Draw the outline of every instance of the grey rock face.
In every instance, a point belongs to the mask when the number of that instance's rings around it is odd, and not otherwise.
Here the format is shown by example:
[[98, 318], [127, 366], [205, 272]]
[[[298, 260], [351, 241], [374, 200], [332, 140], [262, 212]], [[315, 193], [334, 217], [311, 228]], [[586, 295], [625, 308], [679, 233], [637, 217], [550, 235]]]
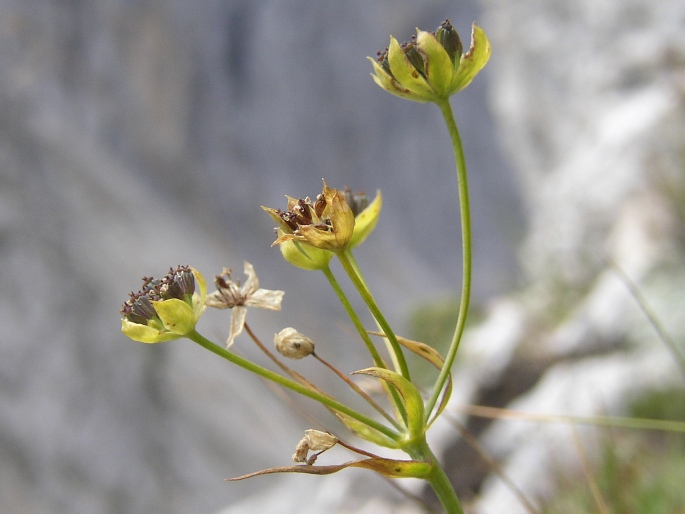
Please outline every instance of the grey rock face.
[[[448, 144], [436, 110], [390, 97], [372, 85], [365, 56], [386, 45], [389, 32], [404, 40], [416, 26], [430, 28], [449, 15], [462, 33], [477, 15], [444, 3], [350, 2], [233, 2], [201, 7], [197, 2], [53, 1], [4, 2], [0, 30], [0, 254], [5, 272], [0, 277], [0, 510], [10, 512], [210, 512], [231, 504], [261, 512], [264, 504], [288, 513], [301, 504], [302, 481], [253, 482], [227, 487], [222, 478], [286, 463], [303, 429], [310, 427], [257, 380], [184, 342], [149, 347], [132, 343], [119, 334], [118, 308], [142, 275], [161, 274], [171, 265], [190, 263], [210, 276], [227, 265], [239, 271], [245, 258], [254, 264], [265, 287], [287, 291], [281, 314], [251, 312], [248, 319], [267, 342], [281, 328], [292, 325], [315, 340], [326, 356], [353, 371], [367, 364], [348, 351], [346, 332], [323, 337], [325, 325], [345, 316], [320, 277], [288, 267], [270, 246], [272, 225], [259, 205], [281, 206], [285, 195], [315, 195], [324, 176], [333, 185], [384, 191], [385, 205], [379, 228], [358, 254], [383, 307], [397, 320], [414, 304], [456, 282], [458, 235], [453, 202], [456, 183]], [[609, 254], [647, 294], [673, 334], [683, 334], [682, 316], [674, 316], [683, 282], [683, 16], [678, 1], [610, 0], [579, 5], [535, 0], [512, 3], [489, 0], [479, 21], [493, 40], [495, 53], [484, 74], [454, 102], [468, 154], [474, 210], [477, 300], [482, 302], [512, 285], [517, 266], [509, 248], [525, 233], [519, 294], [491, 302], [492, 314], [466, 337], [455, 401], [471, 401], [501, 385], [521, 354], [538, 358], [539, 386], [518, 399], [518, 408], [561, 408], [565, 414], [593, 408], [579, 382], [600, 392], [617, 414], [628, 395], [676, 375], [647, 372], [673, 364], [602, 255]], [[514, 448], [521, 435], [502, 423], [482, 431], [483, 440], [536, 495], [540, 477], [518, 464], [546, 445]], [[374, 494], [402, 502], [365, 473], [362, 480], [341, 477], [338, 490], [355, 487], [354, 505], [327, 485], [310, 492], [310, 509], [362, 508], [366, 497], [382, 513]], [[511, 500], [505, 488], [491, 478], [483, 489], [480, 511], [493, 512]], [[225, 339], [227, 319], [212, 313], [205, 323], [208, 337]], [[435, 436], [446, 447], [455, 440], [454, 429], [436, 427]], [[327, 374], [314, 370], [314, 379], [334, 388]], [[525, 223], [519, 221], [518, 194], [524, 198]], [[240, 349], [255, 357], [246, 339]], [[437, 212], [428, 221], [417, 212]], [[486, 115], [492, 104], [496, 123]]]
[[[190, 263], [210, 277], [227, 265], [240, 272], [243, 258], [254, 264], [264, 287], [287, 290], [283, 313], [249, 313], [249, 320], [267, 342], [281, 327], [294, 325], [317, 341], [317, 350], [349, 371], [368, 365], [361, 357], [350, 356], [345, 331], [323, 339], [324, 328], [345, 315], [322, 278], [289, 267], [270, 246], [273, 226], [259, 205], [282, 206], [283, 195], [314, 195], [325, 176], [333, 186], [383, 191], [387, 203], [377, 235], [360, 252], [359, 259], [379, 285], [374, 288], [396, 320], [423, 294], [445, 290], [443, 272], [454, 273], [456, 229], [446, 237], [441, 229], [454, 224], [455, 210], [428, 224], [413, 210], [421, 204], [452, 209], [452, 192], [441, 184], [455, 177], [437, 112], [391, 98], [372, 84], [367, 56], [386, 44], [389, 32], [407, 38], [415, 26], [434, 27], [446, 14], [432, 1], [397, 7], [395, 2], [225, 2], [221, 3], [96, 1], [3, 1], [0, 19], [0, 186], [0, 315], [0, 512], [209, 512], [269, 489], [264, 481], [228, 486], [221, 479], [288, 462], [303, 429], [311, 427], [254, 378], [183, 341], [150, 347], [133, 343], [120, 335], [118, 309], [143, 275], [161, 275], [171, 266]], [[514, 261], [510, 253], [489, 251], [487, 244], [479, 251], [503, 271], [479, 291], [481, 297], [503, 288]], [[499, 158], [491, 152], [473, 157], [474, 167], [483, 169], [473, 182], [492, 180]], [[211, 313], [205, 323], [206, 335], [220, 341], [226, 338], [228, 318]], [[481, 230], [497, 240], [514, 240], [488, 215]], [[485, 96], [477, 93], [460, 113], [480, 120]], [[515, 212], [516, 200], [503, 186], [500, 203]], [[325, 387], [336, 380], [314, 368], [313, 377]], [[238, 341], [241, 351], [254, 356], [248, 339]], [[464, 136], [473, 139], [482, 125]]]

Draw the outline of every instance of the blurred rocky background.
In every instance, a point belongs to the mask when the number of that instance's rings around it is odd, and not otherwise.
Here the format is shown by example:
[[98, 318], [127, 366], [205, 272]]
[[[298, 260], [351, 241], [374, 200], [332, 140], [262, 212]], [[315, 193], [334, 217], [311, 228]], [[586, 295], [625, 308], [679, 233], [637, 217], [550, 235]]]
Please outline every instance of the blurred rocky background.
[[[266, 384], [186, 341], [150, 346], [133, 343], [119, 334], [119, 307], [143, 275], [162, 275], [170, 265], [191, 264], [210, 277], [228, 265], [240, 276], [243, 259], [253, 263], [264, 287], [287, 291], [282, 313], [250, 311], [248, 321], [267, 343], [282, 326], [294, 325], [317, 341], [317, 351], [349, 372], [369, 364], [353, 344], [343, 312], [322, 276], [289, 267], [271, 247], [273, 225], [259, 205], [283, 206], [283, 195], [316, 195], [324, 176], [331, 186], [384, 192], [384, 207], [379, 227], [356, 255], [379, 302], [398, 331], [418, 331], [417, 312], [435, 327], [436, 300], [455, 299], [460, 275], [455, 173], [448, 139], [437, 108], [399, 100], [374, 86], [365, 57], [386, 46], [389, 33], [406, 40], [416, 27], [432, 29], [448, 16], [466, 41], [473, 19], [486, 29], [495, 46], [492, 61], [472, 86], [452, 99], [469, 160], [475, 239], [475, 322], [463, 343], [451, 415], [461, 419], [534, 501], [551, 495], [550, 454], [569, 467], [576, 457], [568, 431], [528, 425], [465, 419], [457, 409], [471, 402], [566, 414], [622, 414], [630, 397], [646, 389], [683, 385], [675, 360], [648, 323], [611, 262], [615, 262], [635, 282], [682, 350], [685, 218], [684, 146], [685, 14], [676, 0], [606, 0], [573, 5], [555, 0], [457, 2], [449, 1], [250, 1], [3, 0], [0, 4], [0, 260], [4, 265], [0, 285], [0, 511], [17, 513], [260, 512], [418, 512], [416, 504], [370, 473], [345, 472], [328, 478], [275, 476], [229, 485], [222, 478], [289, 463], [294, 446], [311, 422], [300, 414], [309, 402], [284, 400]], [[508, 486], [469, 452], [452, 424], [442, 423], [433, 433], [457, 484], [475, 512], [498, 513], [523, 508]], [[219, 342], [227, 336], [227, 315], [212, 312], [202, 320], [203, 333]], [[338, 383], [310, 362], [296, 366], [329, 389]], [[236, 344], [239, 352], [259, 359], [245, 335]], [[327, 426], [331, 421], [321, 409], [308, 409]]]

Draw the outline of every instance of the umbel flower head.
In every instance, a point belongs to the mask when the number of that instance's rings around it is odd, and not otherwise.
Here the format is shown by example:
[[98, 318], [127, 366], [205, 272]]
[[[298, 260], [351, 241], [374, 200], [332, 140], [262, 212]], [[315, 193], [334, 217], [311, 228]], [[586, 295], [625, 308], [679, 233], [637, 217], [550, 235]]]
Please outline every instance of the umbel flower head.
[[146, 343], [157, 343], [180, 338], [191, 333], [202, 313], [206, 294], [206, 284], [201, 272], [187, 266], [179, 266], [175, 269], [170, 268], [169, 273], [159, 280], [144, 276], [142, 289], [136, 293], [131, 292], [130, 297], [124, 304], [122, 310], [122, 332], [133, 340]]
[[[340, 196], [351, 211], [353, 219], [352, 234], [346, 244], [339, 248], [353, 248], [362, 243], [375, 228], [382, 206], [382, 196], [379, 190], [373, 201], [369, 202], [368, 198], [364, 192], [352, 193], [351, 189], [346, 188], [341, 192], [327, 187], [324, 181], [324, 190], [313, 204], [309, 198], [296, 200], [287, 196], [288, 202], [288, 211], [263, 207], [278, 224], [277, 231], [278, 237], [274, 244], [279, 244], [283, 256], [287, 262], [304, 269], [311, 270], [321, 270], [327, 267], [333, 255], [333, 248], [316, 246], [297, 236], [301, 232], [307, 233], [308, 229], [300, 226], [314, 224], [314, 215], [311, 222], [304, 213], [312, 212], [316, 215], [318, 202], [320, 207], [326, 199], [326, 191], [330, 197], [335, 196], [336, 205], [340, 205]], [[341, 213], [342, 207], [337, 207], [340, 211], [321, 223], [332, 227], [334, 223], [340, 222], [344, 224], [347, 232], [350, 220], [345, 208]], [[344, 240], [349, 236], [346, 232]], [[325, 211], [322, 216], [326, 216]]]
[[[354, 216], [354, 226], [353, 233], [348, 245], [350, 250], [363, 242], [376, 226], [382, 205], [382, 196], [379, 190], [371, 203], [364, 192], [352, 193], [351, 189], [343, 188], [343, 195]], [[333, 255], [331, 251], [317, 248], [310, 246], [304, 247], [294, 240], [282, 241], [279, 245], [283, 256], [286, 261], [301, 268], [311, 270], [321, 270], [327, 267]], [[285, 234], [281, 228], [277, 229], [279, 238]]]
[[389, 48], [382, 52], [378, 52], [378, 59], [369, 58], [374, 67], [373, 79], [381, 88], [400, 97], [419, 102], [440, 102], [468, 86], [477, 73], [486, 65], [491, 53], [491, 45], [484, 31], [473, 23], [472, 28], [470, 49], [464, 54], [460, 38], [447, 19], [435, 32], [428, 32], [417, 29], [416, 36], [409, 42], [401, 44], [391, 35]]
[[232, 270], [225, 267], [220, 275], [215, 276], [216, 291], [206, 297], [206, 306], [221, 309], [232, 309], [229, 336], [227, 340], [227, 348], [233, 344], [234, 340], [243, 330], [245, 323], [247, 311], [247, 307], [255, 307], [273, 310], [280, 310], [284, 292], [277, 290], [268, 290], [259, 287], [259, 281], [253, 266], [245, 260], [244, 265], [244, 272], [248, 279], [241, 287], [240, 281], [234, 281], [231, 277]]
[[272, 245], [280, 244], [287, 241], [293, 241], [313, 247], [317, 249], [335, 252], [343, 251], [348, 245], [353, 234], [355, 222], [355, 217], [342, 192], [336, 189], [329, 188], [324, 180], [323, 190], [313, 203], [309, 198], [299, 200], [288, 196], [288, 205], [286, 211], [264, 207], [263, 208], [276, 222], [280, 230], [279, 236]]

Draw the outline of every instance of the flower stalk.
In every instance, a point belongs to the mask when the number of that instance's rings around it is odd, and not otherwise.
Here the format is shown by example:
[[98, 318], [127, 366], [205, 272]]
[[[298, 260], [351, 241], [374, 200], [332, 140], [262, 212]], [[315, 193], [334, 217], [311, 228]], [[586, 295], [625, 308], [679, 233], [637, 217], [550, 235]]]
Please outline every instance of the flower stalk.
[[[321, 270], [328, 280], [331, 286], [341, 302], [345, 310], [356, 329], [360, 337], [365, 344], [373, 359], [375, 367], [385, 367], [385, 364], [372, 341], [369, 334], [362, 323], [349, 300], [328, 265]], [[398, 415], [406, 425], [406, 414], [398, 393], [391, 387], [388, 391]], [[360, 281], [364, 282], [362, 277]]]
[[458, 317], [454, 333], [443, 366], [435, 383], [426, 405], [426, 413], [429, 418], [448, 380], [451, 369], [457, 354], [467, 318], [470, 301], [472, 281], [472, 241], [470, 207], [467, 170], [463, 148], [458, 128], [448, 99], [436, 103], [440, 109], [446, 124], [450, 136], [456, 163], [461, 226], [462, 252], [462, 286]]
[[405, 379], [410, 380], [410, 373], [400, 345], [394, 332], [385, 318], [375, 301], [365, 282], [357, 272], [357, 268], [353, 265], [350, 252], [344, 251], [336, 254], [343, 268], [366, 304], [369, 310], [386, 336], [391, 346], [392, 350], [391, 355], [395, 364], [395, 368]]
[[414, 460], [420, 461], [432, 464], [429, 473], [424, 477], [435, 493], [444, 509], [447, 514], [464, 514], [462, 507], [451, 483], [439, 461], [430, 448], [424, 437], [414, 445], [411, 450], [410, 454]]
[[365, 328], [335, 276], [328, 265], [321, 270], [324, 274], [353, 324], [372, 357], [375, 366], [384, 367], [383, 361]]
[[186, 337], [209, 351], [246, 370], [289, 389], [304, 396], [308, 397], [369, 427], [379, 432], [393, 440], [399, 440], [399, 434], [390, 428], [377, 421], [322, 393], [307, 387], [248, 360], [210, 341], [196, 331], [189, 333]]
[[359, 395], [380, 414], [393, 425], [396, 429], [400, 430], [401, 428], [397, 422], [374, 400], [367, 393], [351, 380], [337, 368], [314, 352], [312, 356], [335, 374], [349, 386], [353, 390]]

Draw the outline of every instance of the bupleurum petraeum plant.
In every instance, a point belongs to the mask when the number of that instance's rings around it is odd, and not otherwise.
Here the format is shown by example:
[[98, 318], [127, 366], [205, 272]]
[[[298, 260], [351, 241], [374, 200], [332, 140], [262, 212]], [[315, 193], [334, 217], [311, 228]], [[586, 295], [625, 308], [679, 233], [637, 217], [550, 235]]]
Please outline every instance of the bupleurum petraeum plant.
[[[278, 472], [329, 474], [348, 467], [366, 468], [391, 478], [411, 477], [426, 480], [435, 492], [447, 513], [456, 514], [464, 512], [444, 471], [425, 439], [427, 430], [443, 410], [452, 390], [450, 371], [460, 343], [468, 311], [471, 287], [471, 233], [467, 172], [461, 140], [449, 100], [452, 95], [468, 86], [489, 59], [491, 48], [484, 31], [474, 24], [469, 48], [465, 53], [458, 34], [447, 19], [435, 32], [418, 31], [410, 42], [401, 44], [392, 36], [388, 48], [371, 60], [374, 70], [373, 79], [384, 90], [407, 100], [436, 104], [442, 113], [450, 135], [456, 162], [463, 259], [461, 295], [457, 322], [447, 354], [443, 357], [433, 347], [400, 337], [393, 331], [368, 287], [352, 251], [374, 230], [382, 207], [380, 191], [371, 203], [365, 194], [331, 188], [324, 180], [322, 192], [315, 199], [287, 197], [286, 209], [263, 208], [277, 224], [277, 244], [286, 262], [303, 269], [323, 272], [368, 350], [373, 366], [352, 373], [380, 379], [387, 397], [386, 409], [334, 366], [316, 354], [314, 341], [291, 327], [283, 328], [273, 340], [278, 354], [289, 359], [315, 358], [334, 372], [376, 412], [372, 415], [363, 413], [321, 390], [265, 346], [246, 322], [247, 306], [279, 310], [284, 292], [260, 288], [253, 266], [246, 262], [243, 267], [248, 280], [242, 285], [233, 279], [228, 267], [215, 277], [216, 291], [207, 296], [205, 279], [198, 270], [181, 265], [159, 280], [143, 277], [143, 288], [137, 293], [132, 293], [121, 311], [123, 333], [135, 341], [151, 343], [187, 338], [234, 364], [322, 404], [355, 435], [378, 446], [403, 451], [409, 459], [389, 459], [355, 447], [329, 432], [310, 429], [297, 445], [293, 459], [297, 465], [263, 470], [236, 479]], [[195, 329], [198, 321], [206, 307], [231, 310], [230, 329], [226, 347], [210, 342]], [[337, 259], [376, 322], [378, 331], [367, 330], [330, 267], [332, 258]], [[424, 359], [440, 371], [429, 393], [425, 398], [412, 380], [404, 352], [410, 352]], [[244, 330], [281, 372], [275, 371], [240, 356], [229, 348]], [[315, 465], [317, 455], [336, 445], [341, 445], [362, 457], [339, 465]], [[381, 336], [386, 344], [379, 351], [371, 335]]]

